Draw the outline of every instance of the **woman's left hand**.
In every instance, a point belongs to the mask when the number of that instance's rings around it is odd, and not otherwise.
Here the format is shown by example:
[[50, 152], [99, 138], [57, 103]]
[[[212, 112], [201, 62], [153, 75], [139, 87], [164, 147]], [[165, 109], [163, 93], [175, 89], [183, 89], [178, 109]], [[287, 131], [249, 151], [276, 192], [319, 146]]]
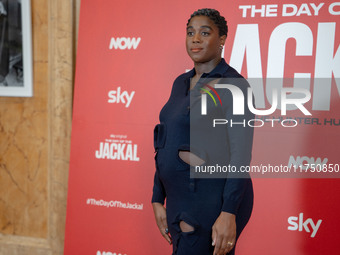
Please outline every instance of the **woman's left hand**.
[[213, 255], [224, 255], [228, 253], [235, 246], [236, 236], [236, 226], [235, 215], [230, 213], [224, 212], [222, 211], [221, 213], [215, 222], [212, 228], [212, 237], [213, 243], [211, 244], [215, 247]]

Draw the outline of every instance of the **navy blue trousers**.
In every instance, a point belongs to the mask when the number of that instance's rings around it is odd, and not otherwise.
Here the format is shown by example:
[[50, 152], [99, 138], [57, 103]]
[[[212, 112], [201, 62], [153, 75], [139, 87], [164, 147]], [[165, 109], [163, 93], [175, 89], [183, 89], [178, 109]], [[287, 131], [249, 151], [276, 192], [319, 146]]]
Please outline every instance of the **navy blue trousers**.
[[[214, 250], [212, 243], [212, 227], [221, 212], [223, 200], [223, 193], [226, 183], [226, 179], [199, 179], [190, 178], [190, 165], [181, 160], [178, 154], [178, 147], [168, 148], [166, 149], [159, 149], [156, 161], [157, 170], [164, 186], [167, 198], [166, 205], [168, 226], [173, 242], [173, 255], [212, 255]], [[251, 215], [253, 204], [253, 191], [251, 179], [247, 179], [247, 187], [236, 216], [237, 239], [246, 225]], [[191, 226], [195, 229], [190, 232], [182, 232], [179, 225], [182, 220]], [[227, 254], [234, 254], [235, 249]]]

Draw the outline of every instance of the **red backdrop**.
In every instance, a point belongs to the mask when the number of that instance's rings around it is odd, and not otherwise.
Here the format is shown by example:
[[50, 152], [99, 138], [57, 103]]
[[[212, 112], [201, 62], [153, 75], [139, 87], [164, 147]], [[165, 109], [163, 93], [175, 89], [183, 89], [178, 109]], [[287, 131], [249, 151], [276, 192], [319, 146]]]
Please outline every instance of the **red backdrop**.
[[[201, 1], [156, 1], [152, 0], [138, 1], [82, 0], [81, 4], [75, 90], [65, 245], [65, 255], [83, 254], [94, 255], [171, 254], [171, 248], [161, 236], [155, 223], [150, 201], [154, 175], [153, 146], [153, 127], [157, 124], [159, 111], [168, 98], [173, 80], [187, 69], [191, 69], [193, 65], [185, 50], [185, 30], [187, 21], [193, 11], [206, 7], [218, 9], [228, 21], [229, 31], [224, 54], [226, 61], [248, 78], [257, 78], [251, 85], [254, 90], [258, 108], [270, 107], [268, 96], [270, 78], [292, 78], [283, 86], [304, 87], [311, 92], [311, 99], [305, 106], [313, 116], [305, 116], [298, 110], [289, 110], [287, 116], [298, 120], [299, 124], [293, 128], [263, 126], [255, 129], [252, 165], [287, 165], [291, 163], [304, 164], [318, 162], [339, 167], [340, 117], [340, 71], [339, 28], [340, 3], [332, 2], [276, 1], [269, 4], [265, 1]], [[306, 178], [291, 178], [284, 174], [264, 175], [254, 175], [255, 203], [252, 218], [240, 238], [237, 250], [237, 254], [338, 254], [340, 191], [339, 173], [325, 173], [321, 175], [311, 174]], [[276, 110], [270, 117], [280, 117], [280, 111]], [[304, 84], [300, 85], [298, 77], [303, 77]]]

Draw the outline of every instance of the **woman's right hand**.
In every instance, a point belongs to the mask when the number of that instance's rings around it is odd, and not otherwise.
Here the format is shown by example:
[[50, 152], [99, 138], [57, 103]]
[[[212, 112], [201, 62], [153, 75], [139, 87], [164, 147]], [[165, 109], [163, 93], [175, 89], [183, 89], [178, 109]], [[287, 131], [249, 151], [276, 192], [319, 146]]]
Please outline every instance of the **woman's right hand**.
[[157, 202], [153, 203], [152, 204], [156, 222], [159, 229], [163, 237], [168, 241], [170, 245], [172, 244], [172, 240], [170, 235], [168, 231], [167, 219], [166, 214], [166, 208], [160, 203], [155, 203]]

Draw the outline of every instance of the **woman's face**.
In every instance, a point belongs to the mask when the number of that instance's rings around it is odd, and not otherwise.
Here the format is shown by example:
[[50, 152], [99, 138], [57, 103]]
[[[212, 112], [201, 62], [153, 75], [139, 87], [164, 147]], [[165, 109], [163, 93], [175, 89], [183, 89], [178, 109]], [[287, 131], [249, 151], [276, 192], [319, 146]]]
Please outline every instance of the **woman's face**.
[[220, 46], [225, 44], [226, 36], [219, 36], [219, 29], [211, 19], [206, 16], [194, 16], [191, 20], [187, 27], [186, 46], [187, 52], [191, 59], [196, 63], [203, 63], [208, 62], [214, 59], [221, 57], [221, 50]]

